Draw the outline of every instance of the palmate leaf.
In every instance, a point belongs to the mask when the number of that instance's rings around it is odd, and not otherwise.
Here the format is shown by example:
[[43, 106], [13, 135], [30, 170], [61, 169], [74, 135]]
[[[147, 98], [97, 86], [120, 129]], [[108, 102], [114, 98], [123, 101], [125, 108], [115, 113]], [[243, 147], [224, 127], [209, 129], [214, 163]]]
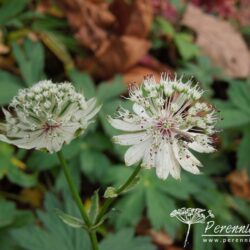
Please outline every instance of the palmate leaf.
[[23, 78], [25, 82], [28, 87], [39, 81], [44, 79], [45, 78], [44, 73], [44, 52], [43, 45], [39, 42], [32, 42], [31, 40], [27, 39], [24, 42], [23, 46], [19, 46], [16, 42], [13, 42], [13, 53], [18, 63]]
[[156, 250], [156, 246], [155, 248], [150, 242], [150, 239], [146, 237], [134, 237], [134, 233], [132, 229], [126, 229], [121, 231], [116, 234], [111, 235], [101, 243], [100, 248], [100, 250]]
[[14, 148], [6, 143], [1, 143], [0, 141], [0, 179], [4, 178], [5, 176], [12, 182], [21, 186], [26, 187], [31, 187], [37, 184], [37, 175], [35, 174], [28, 174], [23, 171], [23, 170], [19, 169], [15, 162], [18, 162], [18, 159], [15, 158], [14, 152]]
[[0, 26], [7, 25], [10, 20], [15, 17], [23, 11], [30, 0], [9, 0], [4, 2], [7, 2], [1, 7], [0, 12]]
[[217, 100], [214, 102], [219, 110], [221, 111], [221, 115], [223, 119], [223, 120], [220, 121], [218, 125], [222, 128], [231, 128], [243, 126], [250, 124], [250, 99], [249, 94], [250, 88], [250, 84], [238, 81], [231, 81], [229, 90], [228, 91], [229, 101], [225, 102], [221, 101], [217, 101]]
[[74, 84], [77, 89], [81, 92], [83, 92], [85, 97], [88, 99], [93, 98], [91, 97], [95, 96], [96, 92], [95, 86], [93, 81], [87, 73], [85, 73], [79, 72], [74, 69], [73, 69], [68, 72], [68, 74], [70, 79]]
[[97, 92], [97, 96], [100, 101], [103, 102], [109, 100], [113, 98], [117, 98], [118, 97], [125, 92], [126, 92], [127, 88], [122, 79], [121, 76], [116, 76], [114, 80], [112, 82], [108, 83], [105, 82], [99, 85]]
[[[188, 199], [190, 195], [197, 192], [197, 187], [188, 179], [186, 175], [183, 175], [180, 182], [170, 178], [166, 181], [162, 181], [157, 178], [154, 172], [155, 171], [145, 170], [140, 173], [140, 182], [134, 187], [132, 191], [125, 194], [117, 203], [115, 207], [119, 213], [114, 217], [112, 221], [118, 229], [128, 226], [135, 226], [139, 221], [142, 215], [143, 210], [146, 209], [147, 215], [148, 218], [155, 229], [165, 229], [170, 235], [174, 236], [179, 225], [180, 224], [169, 217], [170, 212], [176, 208], [176, 200], [184, 200]], [[113, 166], [109, 171], [103, 180], [104, 183], [109, 184], [111, 183], [117, 187], [126, 180], [133, 169], [122, 166]]]
[[[20, 246], [27, 250], [53, 250], [57, 249], [64, 250], [92, 250], [89, 238], [87, 234], [84, 230], [70, 227], [62, 222], [53, 211], [55, 207], [59, 208], [67, 213], [77, 217], [81, 217], [73, 201], [69, 198], [64, 198], [64, 204], [60, 203], [52, 194], [47, 194], [45, 201], [46, 212], [38, 211], [38, 217], [43, 225], [42, 229], [36, 225], [32, 225], [28, 227], [17, 230], [12, 230], [12, 235], [16, 241], [18, 246]], [[100, 246], [100, 250], [109, 250], [113, 249], [118, 250], [123, 250], [127, 249], [136, 250], [156, 250], [151, 244], [149, 238], [145, 237], [134, 237], [133, 229], [127, 229], [111, 235], [101, 242]], [[63, 196], [65, 197], [69, 197], [69, 193]]]
[[243, 169], [243, 168], [247, 169], [249, 175], [250, 177], [250, 158], [249, 154], [250, 142], [250, 126], [243, 131], [243, 135], [241, 140], [240, 145], [237, 152], [237, 168], [239, 169]]
[[[226, 195], [218, 191], [215, 183], [207, 176], [205, 174], [197, 176], [182, 171], [181, 180], [176, 180], [172, 178], [169, 178], [165, 181], [159, 180], [156, 176], [153, 170], [145, 170], [140, 173], [141, 179], [139, 184], [132, 191], [127, 193], [116, 203], [115, 207], [118, 212], [111, 220], [117, 229], [120, 229], [129, 226], [136, 226], [140, 220], [145, 210], [150, 223], [154, 229], [165, 229], [173, 237], [175, 237], [177, 230], [182, 224], [170, 217], [170, 212], [178, 207], [180, 202], [185, 202], [186, 206], [190, 206], [188, 202], [192, 200], [200, 203], [199, 207], [210, 209], [216, 213], [216, 219], [222, 223], [226, 222], [228, 223], [233, 221], [231, 210], [232, 205]], [[107, 184], [111, 183], [116, 187], [125, 181], [132, 170], [121, 166], [114, 166], [103, 180]]]
[[32, 213], [32, 212], [27, 211], [17, 210], [14, 203], [8, 201], [2, 200], [0, 200], [0, 249], [3, 250], [21, 250], [21, 248], [17, 246], [11, 237], [10, 233], [11, 229], [21, 227], [28, 224], [33, 223], [34, 223], [34, 217]]
[[[18, 91], [23, 85], [22, 85], [23, 83], [20, 78], [17, 77], [7, 72], [0, 70], [0, 105], [4, 105], [9, 103], [13, 97], [14, 96], [16, 95]], [[9, 87], [6, 87], [7, 86]]]
[[[66, 197], [64, 203], [63, 205], [55, 196], [51, 194], [47, 194], [45, 200], [45, 206], [46, 212], [38, 211], [37, 214], [39, 219], [43, 225], [43, 229], [39, 227], [34, 224], [24, 228], [17, 230], [12, 230], [12, 235], [16, 241], [18, 245], [22, 247], [27, 250], [49, 250], [53, 249], [68, 250], [83, 250], [81, 249], [91, 250], [90, 245], [90, 241], [87, 234], [84, 230], [77, 229], [70, 227], [61, 221], [58, 217], [54, 211], [54, 208], [57, 208], [73, 216], [80, 218], [80, 215], [72, 199]], [[71, 197], [68, 193], [67, 197]]]

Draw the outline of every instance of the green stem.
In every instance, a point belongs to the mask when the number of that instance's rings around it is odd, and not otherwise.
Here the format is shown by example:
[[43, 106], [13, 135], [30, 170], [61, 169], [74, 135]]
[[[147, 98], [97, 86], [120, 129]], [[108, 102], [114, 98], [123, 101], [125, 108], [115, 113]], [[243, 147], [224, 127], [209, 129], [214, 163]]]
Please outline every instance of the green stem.
[[89, 235], [92, 245], [93, 250], [98, 250], [98, 242], [96, 234], [96, 231], [91, 231], [89, 234]]
[[[118, 197], [131, 183], [141, 170], [141, 166], [139, 164], [135, 169], [134, 171], [123, 185], [119, 188], [118, 189], [116, 193]], [[104, 203], [100, 212], [99, 213], [95, 222], [95, 224], [98, 224], [106, 213], [112, 204], [114, 203], [115, 199], [116, 198], [108, 198]]]
[[[57, 153], [57, 155], [61, 164], [62, 170], [63, 168], [64, 174], [65, 176], [70, 189], [73, 197], [78, 207], [82, 217], [84, 221], [88, 227], [89, 229], [92, 226], [89, 218], [82, 202], [72, 177], [68, 166], [62, 152], [61, 151]], [[96, 231], [89, 231], [89, 236], [92, 244], [93, 250], [98, 250], [98, 243], [96, 235]]]

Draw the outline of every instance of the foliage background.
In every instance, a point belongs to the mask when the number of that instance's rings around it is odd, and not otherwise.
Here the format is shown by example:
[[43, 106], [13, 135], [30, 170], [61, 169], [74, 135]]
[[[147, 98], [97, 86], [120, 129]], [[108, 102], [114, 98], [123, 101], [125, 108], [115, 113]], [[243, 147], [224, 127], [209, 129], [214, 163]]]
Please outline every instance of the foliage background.
[[[70, 81], [89, 98], [96, 95], [103, 106], [96, 123], [89, 128], [86, 134], [63, 149], [87, 209], [91, 204], [91, 195], [97, 188], [102, 195], [107, 185], [120, 185], [133, 170], [125, 167], [122, 159], [126, 148], [111, 144], [110, 138], [116, 133], [106, 121], [106, 115], [114, 112], [119, 105], [130, 105], [120, 96], [126, 96], [127, 84], [141, 81], [144, 75], [153, 73], [157, 78], [161, 72], [184, 74], [184, 78], [192, 76], [206, 90], [205, 95], [206, 100], [213, 103], [221, 112], [221, 120], [217, 126], [223, 130], [213, 139], [218, 151], [210, 155], [197, 155], [204, 165], [203, 174], [199, 176], [194, 176], [183, 171], [181, 181], [176, 181], [170, 178], [165, 181], [158, 180], [153, 171], [143, 171], [139, 184], [132, 190], [124, 195], [115, 205], [115, 210], [98, 232], [98, 236], [101, 241], [101, 250], [126, 250], [181, 249], [187, 228], [169, 215], [173, 209], [183, 207], [200, 207], [210, 209], [214, 212], [217, 223], [247, 225], [250, 220], [250, 184], [249, 180], [250, 170], [250, 58], [249, 54], [250, 34], [250, 3], [246, 0], [181, 1], [177, 0], [82, 0], [0, 0], [0, 104], [5, 107], [20, 88], [28, 87], [42, 79], [51, 79], [55, 81]], [[55, 156], [35, 151], [28, 152], [0, 142], [0, 250], [71, 250], [90, 249], [89, 240], [84, 232], [67, 227], [56, 216], [52, 208], [56, 207], [77, 215], [77, 211], [72, 202], [64, 179]], [[213, 243], [205, 244], [201, 241], [202, 225], [197, 225], [193, 229], [188, 248], [197, 249], [247, 249], [247, 245], [238, 243], [224, 244]]]

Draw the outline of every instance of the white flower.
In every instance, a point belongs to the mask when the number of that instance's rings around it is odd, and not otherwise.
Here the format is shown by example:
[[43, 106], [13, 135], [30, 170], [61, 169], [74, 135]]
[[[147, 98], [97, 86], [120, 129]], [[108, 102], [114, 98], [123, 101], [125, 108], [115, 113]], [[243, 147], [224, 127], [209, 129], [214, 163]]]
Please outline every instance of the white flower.
[[17, 96], [13, 98], [8, 110], [2, 109], [5, 115], [6, 123], [4, 124], [0, 124], [0, 140], [13, 144], [21, 148], [28, 149], [45, 149], [51, 153], [58, 152], [65, 143], [67, 144], [80, 134], [84, 132], [88, 125], [92, 122], [91, 119], [97, 114], [100, 109], [100, 106], [96, 106], [96, 99], [94, 98], [86, 101], [83, 95], [77, 92], [71, 83], [65, 83], [55, 84], [50, 81], [41, 81], [30, 88], [21, 90], [20, 90]]
[[109, 121], [114, 128], [128, 132], [128, 133], [112, 137], [114, 142], [123, 145], [130, 146], [125, 155], [125, 163], [129, 166], [141, 161], [141, 166], [145, 168], [156, 168], [157, 176], [162, 179], [166, 179], [170, 173], [176, 179], [180, 178], [180, 166], [184, 169], [194, 174], [198, 174], [201, 164], [189, 150], [190, 149], [204, 153], [209, 153], [214, 151], [211, 136], [215, 131], [214, 126], [217, 120], [217, 116], [215, 111], [212, 106], [206, 103], [198, 101], [203, 92], [199, 89], [197, 85], [192, 87], [190, 81], [183, 83], [179, 79], [170, 80], [164, 73], [158, 85], [152, 76], [146, 77], [143, 83], [140, 87], [132, 86], [128, 95], [130, 95], [129, 99], [134, 102], [133, 107], [133, 112], [124, 109], [118, 110], [118, 117], [114, 119], [109, 116]]

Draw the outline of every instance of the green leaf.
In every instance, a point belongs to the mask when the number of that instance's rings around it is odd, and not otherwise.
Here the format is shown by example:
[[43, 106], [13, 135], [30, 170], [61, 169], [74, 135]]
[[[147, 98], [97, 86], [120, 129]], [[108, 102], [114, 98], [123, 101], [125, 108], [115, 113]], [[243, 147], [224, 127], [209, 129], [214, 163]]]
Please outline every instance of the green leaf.
[[35, 224], [16, 230], [12, 230], [11, 234], [15, 240], [20, 246], [26, 250], [50, 250], [54, 249], [67, 250], [91, 250], [91, 246], [89, 238], [85, 230], [77, 230], [69, 226], [62, 222], [54, 212], [54, 208], [56, 207], [63, 211], [76, 217], [80, 217], [80, 214], [72, 199], [68, 197], [70, 197], [69, 192], [64, 194], [63, 204], [54, 196], [48, 193], [45, 198], [45, 211], [47, 212], [41, 211], [37, 212], [39, 219], [43, 225], [43, 227], [38, 226]]
[[240, 145], [237, 152], [237, 168], [239, 169], [243, 169], [243, 168], [247, 169], [250, 174], [250, 156], [249, 152], [250, 144], [250, 132], [249, 128], [244, 131], [243, 136], [241, 140]]
[[3, 4], [0, 10], [0, 26], [5, 25], [13, 18], [23, 11], [30, 0], [9, 0], [4, 4]]
[[[200, 235], [204, 234], [205, 228], [205, 224], [198, 223], [198, 224], [193, 225], [191, 228], [192, 231], [193, 229], [193, 244], [194, 250], [198, 250], [202, 249], [206, 250], [210, 250], [214, 249], [213, 246], [213, 244], [206, 242], [208, 243], [203, 242], [203, 237]], [[189, 246], [190, 245], [186, 246], [189, 247]], [[191, 234], [190, 237], [191, 239]]]
[[175, 42], [177, 47], [180, 54], [184, 60], [188, 60], [199, 54], [199, 50], [197, 46], [193, 43], [192, 38], [189, 34], [183, 33], [177, 33], [174, 37]]
[[40, 32], [40, 35], [42, 40], [46, 45], [57, 57], [64, 65], [64, 68], [67, 70], [74, 68], [74, 63], [66, 47], [56, 34], [56, 33], [46, 31], [44, 32]]
[[12, 228], [16, 227], [20, 227], [31, 222], [33, 222], [33, 216], [31, 212], [19, 210], [16, 209], [15, 203], [3, 200], [0, 200], [0, 228], [7, 227], [12, 227]]
[[134, 237], [134, 234], [132, 229], [126, 229], [112, 235], [109, 235], [100, 245], [100, 250], [129, 250], [156, 250], [156, 246], [155, 248], [151, 243], [151, 239], [147, 237]]
[[13, 163], [13, 159], [16, 159], [13, 153], [14, 153], [14, 148], [10, 145], [3, 143], [0, 142], [0, 179], [6, 176], [12, 182], [16, 184], [20, 185], [24, 187], [31, 187], [37, 184], [37, 175], [35, 174], [27, 174], [21, 170]]
[[44, 78], [44, 52], [43, 45], [39, 42], [33, 42], [27, 39], [26, 39], [22, 47], [20, 46], [15, 42], [13, 42], [13, 52], [16, 59], [20, 68], [23, 79], [24, 79], [27, 86], [31, 86], [35, 83]]
[[97, 94], [98, 99], [102, 102], [109, 100], [116, 97], [120, 97], [118, 96], [122, 94], [128, 89], [123, 81], [121, 76], [116, 76], [114, 80], [113, 81], [109, 83], [105, 82], [99, 85], [98, 89]]
[[96, 91], [94, 83], [90, 76], [86, 73], [79, 72], [75, 70], [71, 69], [68, 73], [70, 79], [79, 91], [82, 91], [87, 99], [89, 99], [95, 96], [96, 95]]
[[81, 153], [80, 157], [81, 163], [81, 168], [84, 174], [86, 174], [91, 181], [94, 182], [98, 181], [102, 182], [102, 180], [107, 173], [107, 170], [111, 164], [110, 161], [105, 154], [102, 153], [92, 149], [84, 149]]
[[88, 145], [90, 147], [99, 151], [107, 150], [111, 150], [113, 146], [111, 141], [110, 138], [103, 133], [99, 131], [95, 131], [94, 133], [88, 133], [84, 139], [84, 140]]
[[23, 187], [32, 187], [36, 185], [37, 183], [37, 174], [27, 174], [23, 172], [15, 166], [14, 166], [9, 169], [8, 174], [7, 176], [10, 181]]
[[12, 203], [4, 201], [0, 201], [0, 228], [3, 227], [11, 225], [14, 222], [15, 216], [16, 209], [15, 211], [15, 205]]
[[145, 194], [143, 190], [144, 189], [138, 188], [132, 192], [131, 192], [123, 196], [116, 205], [114, 210], [118, 212], [112, 216], [111, 220], [115, 226], [118, 230], [125, 227], [130, 226], [136, 227], [136, 226], [139, 222], [141, 219], [142, 214], [145, 207]]
[[55, 209], [55, 212], [57, 215], [63, 222], [71, 227], [76, 228], [85, 228], [86, 226], [84, 222], [80, 219], [65, 213], [58, 209]]
[[98, 191], [99, 190], [95, 191], [93, 196], [91, 198], [91, 205], [89, 213], [89, 216], [91, 220], [91, 222], [95, 222], [96, 219], [99, 212], [99, 206], [100, 206], [99, 202], [100, 204]]
[[239, 127], [247, 124], [250, 123], [250, 115], [249, 115], [245, 113], [240, 110], [233, 108], [235, 109], [226, 109], [220, 110], [221, 112], [221, 116], [223, 120], [220, 120], [218, 123], [218, 127], [223, 128], [228, 128]]
[[146, 195], [146, 197], [147, 215], [153, 227], [157, 230], [166, 229], [169, 234], [173, 236], [177, 230], [178, 224], [175, 220], [174, 222], [170, 216], [169, 216], [171, 212], [175, 209], [175, 205], [174, 201], [165, 194], [156, 188], [147, 188]]
[[16, 95], [17, 95], [18, 91], [22, 86], [22, 80], [17, 77], [7, 72], [0, 70], [0, 105], [4, 105], [10, 102], [12, 98]]
[[173, 37], [175, 35], [175, 31], [174, 28], [171, 23], [167, 21], [167, 20], [160, 16], [159, 15], [156, 19], [156, 21], [160, 27], [161, 31], [165, 34], [171, 36], [169, 37]]
[[230, 100], [238, 109], [247, 114], [250, 116], [250, 99], [249, 95], [250, 91], [250, 87], [247, 83], [239, 81], [232, 81], [230, 85], [230, 87], [228, 93]]

